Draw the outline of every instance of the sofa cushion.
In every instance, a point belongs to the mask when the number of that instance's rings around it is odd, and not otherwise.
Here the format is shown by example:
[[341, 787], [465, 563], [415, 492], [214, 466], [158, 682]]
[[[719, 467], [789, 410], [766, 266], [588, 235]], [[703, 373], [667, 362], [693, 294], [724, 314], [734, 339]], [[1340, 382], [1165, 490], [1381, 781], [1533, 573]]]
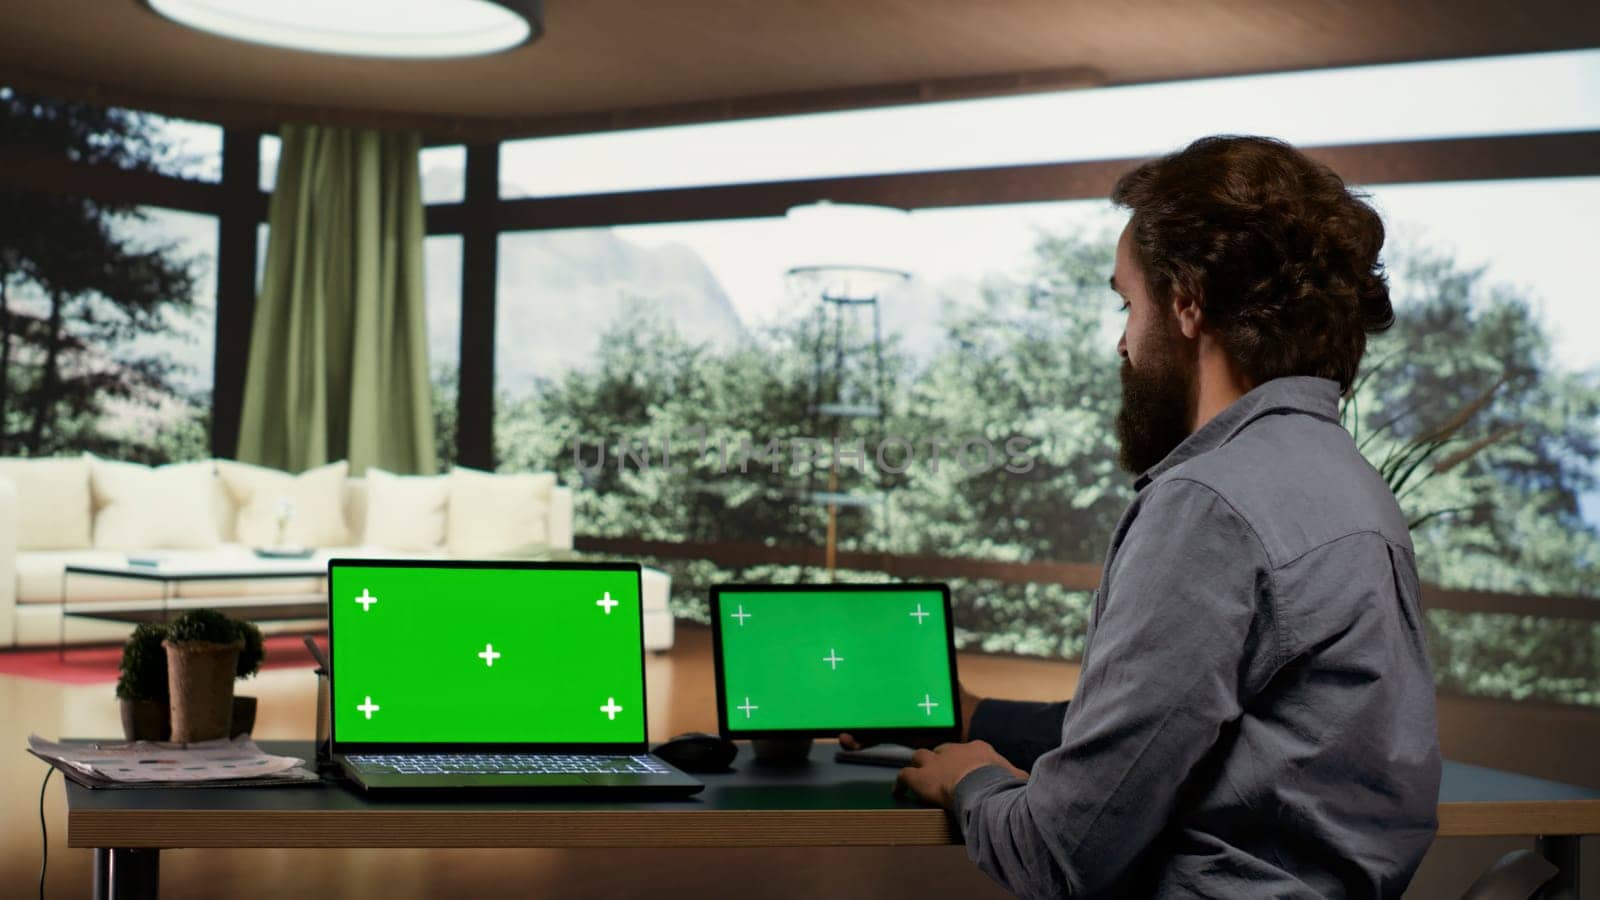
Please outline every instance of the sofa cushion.
[[88, 548], [91, 544], [91, 502], [88, 463], [80, 457], [55, 458], [0, 458], [0, 477], [7, 477], [15, 484], [19, 514], [18, 529], [18, 550], [51, 550]]
[[238, 509], [237, 504], [221, 475], [220, 468], [221, 460], [211, 459], [193, 465], [209, 466], [212, 473], [210, 496], [212, 515], [220, 543], [227, 544], [237, 543], [237, 521]]
[[216, 475], [214, 462], [185, 463], [154, 468], [134, 463], [110, 461], [84, 454], [89, 466], [92, 503], [94, 508], [93, 545], [96, 549], [151, 549], [174, 548], [203, 549], [217, 546], [220, 541], [213, 510]]
[[449, 488], [446, 542], [450, 556], [458, 557], [491, 556], [549, 543], [549, 499], [557, 481], [553, 473], [521, 474], [496, 474], [457, 466], [448, 476]]
[[364, 531], [367, 520], [367, 486], [365, 478], [353, 475], [345, 480], [343, 507], [344, 516], [353, 540], [359, 541], [364, 539]]
[[363, 543], [377, 547], [405, 551], [439, 551], [444, 543], [449, 483], [447, 476], [401, 476], [376, 468], [368, 468], [366, 475], [366, 516]]
[[239, 542], [252, 547], [272, 546], [279, 543], [278, 516], [285, 503], [291, 514], [282, 538], [285, 544], [315, 547], [343, 546], [353, 542], [344, 515], [344, 484], [349, 464], [341, 461], [310, 470], [297, 476], [273, 469], [221, 459], [218, 463], [218, 471], [238, 507], [236, 535]]

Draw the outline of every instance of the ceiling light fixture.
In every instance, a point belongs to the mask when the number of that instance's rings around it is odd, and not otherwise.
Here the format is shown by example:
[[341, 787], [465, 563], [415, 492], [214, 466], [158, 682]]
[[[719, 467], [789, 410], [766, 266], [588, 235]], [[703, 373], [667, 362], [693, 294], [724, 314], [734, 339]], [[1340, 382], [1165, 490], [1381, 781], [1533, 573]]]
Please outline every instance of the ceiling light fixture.
[[543, 30], [543, 0], [272, 0], [146, 0], [158, 14], [189, 27], [248, 42], [321, 53], [394, 58], [440, 58], [484, 55], [512, 49], [538, 38]]

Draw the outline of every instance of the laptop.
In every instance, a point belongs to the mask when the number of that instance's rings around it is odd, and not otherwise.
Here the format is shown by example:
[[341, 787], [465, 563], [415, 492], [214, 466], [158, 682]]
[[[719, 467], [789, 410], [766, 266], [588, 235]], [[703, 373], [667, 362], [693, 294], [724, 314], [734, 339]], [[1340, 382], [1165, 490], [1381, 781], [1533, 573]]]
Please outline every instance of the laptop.
[[886, 584], [725, 584], [712, 587], [711, 606], [719, 728], [723, 737], [733, 739], [834, 737], [845, 731], [867, 742], [890, 741], [907, 744], [959, 740], [961, 717], [949, 587], [943, 584], [890, 583]]
[[331, 754], [348, 777], [368, 791], [400, 789], [512, 789], [563, 794], [682, 796], [701, 791], [703, 783], [648, 754], [640, 566], [636, 564], [336, 559], [329, 562]]

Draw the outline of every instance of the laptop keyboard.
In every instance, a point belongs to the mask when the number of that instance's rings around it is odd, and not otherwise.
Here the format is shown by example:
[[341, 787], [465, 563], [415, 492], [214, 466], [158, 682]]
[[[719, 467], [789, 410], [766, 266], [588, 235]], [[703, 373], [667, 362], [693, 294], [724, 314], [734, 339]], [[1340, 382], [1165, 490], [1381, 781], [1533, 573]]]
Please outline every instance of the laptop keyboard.
[[673, 771], [664, 763], [648, 755], [501, 754], [355, 754], [344, 758], [359, 771], [372, 774], [425, 774], [429, 775], [482, 774], [668, 774]]

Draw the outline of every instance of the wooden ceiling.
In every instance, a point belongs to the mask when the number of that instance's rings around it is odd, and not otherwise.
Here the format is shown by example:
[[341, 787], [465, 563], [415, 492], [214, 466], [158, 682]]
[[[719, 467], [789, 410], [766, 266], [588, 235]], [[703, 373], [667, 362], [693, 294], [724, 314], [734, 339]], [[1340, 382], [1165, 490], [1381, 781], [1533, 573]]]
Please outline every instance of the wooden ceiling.
[[421, 130], [435, 138], [469, 140], [642, 126], [1077, 87], [1600, 46], [1600, 3], [1577, 0], [1292, 0], [1083, 0], [546, 0], [546, 36], [505, 55], [450, 61], [395, 61], [321, 56], [244, 44], [186, 29], [161, 18], [138, 0], [0, 0], [0, 85], [254, 128], [301, 121]]

